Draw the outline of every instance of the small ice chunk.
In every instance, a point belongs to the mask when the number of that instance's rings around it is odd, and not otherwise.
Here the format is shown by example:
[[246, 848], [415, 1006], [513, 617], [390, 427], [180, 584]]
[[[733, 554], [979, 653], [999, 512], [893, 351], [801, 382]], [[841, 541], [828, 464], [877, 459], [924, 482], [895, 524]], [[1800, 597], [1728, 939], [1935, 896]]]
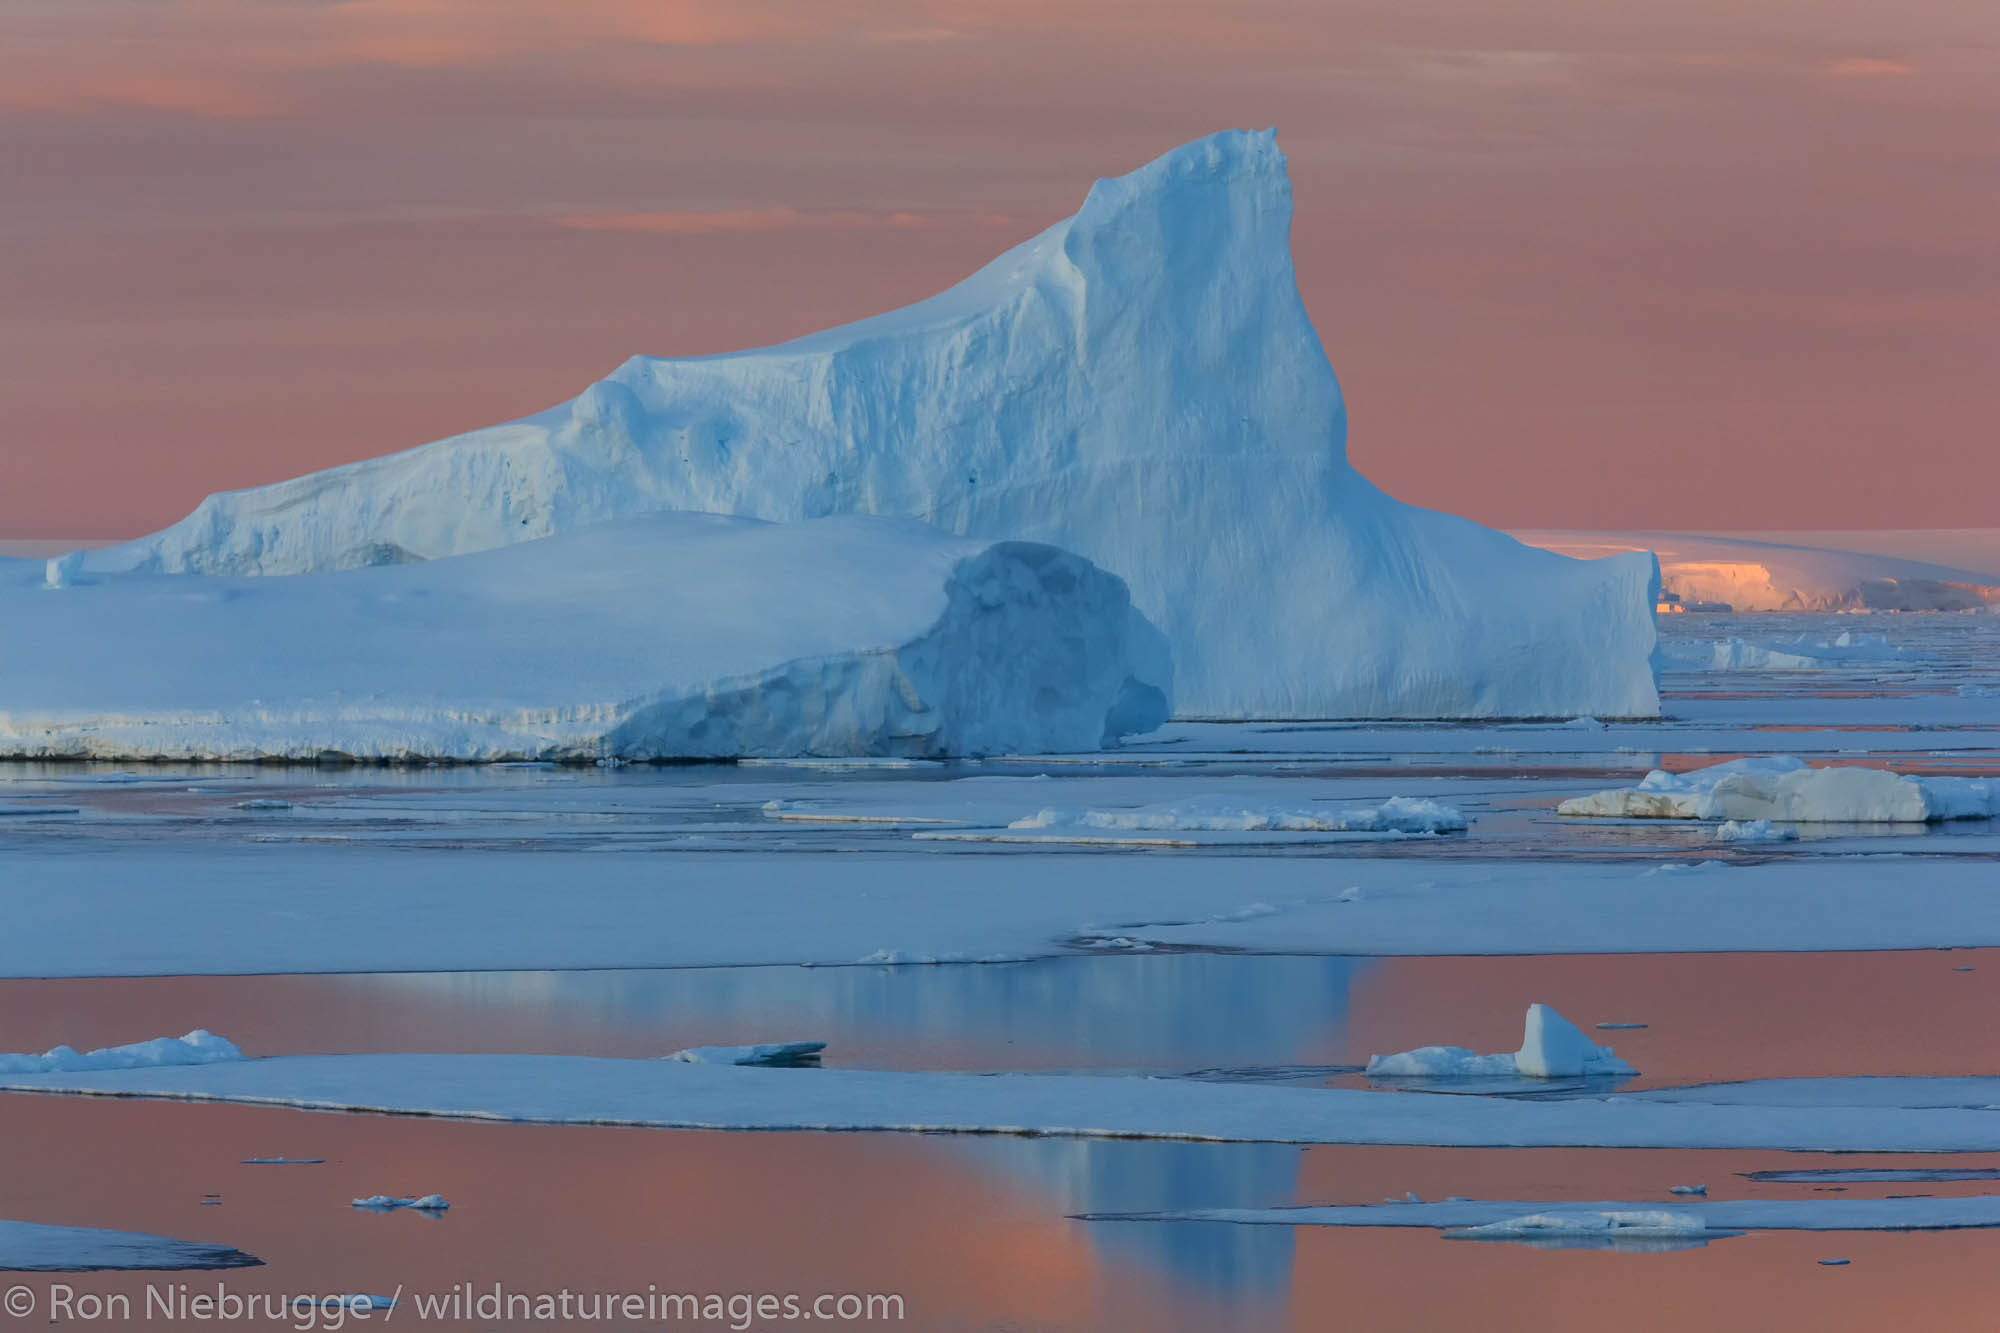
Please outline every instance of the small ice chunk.
[[1677, 1185], [1670, 1187], [1670, 1192], [1677, 1195], [1706, 1196], [1708, 1189], [1705, 1183], [1697, 1185]]
[[235, 803], [233, 808], [249, 811], [264, 811], [287, 810], [293, 808], [291, 802], [274, 798], [254, 798]]
[[1797, 840], [1799, 836], [1797, 829], [1776, 827], [1769, 818], [1744, 821], [1734, 820], [1724, 821], [1717, 829], [1716, 838], [1721, 841], [1746, 842], [1776, 842]]
[[1462, 1047], [1433, 1045], [1393, 1054], [1371, 1056], [1364, 1071], [1371, 1077], [1440, 1077], [1445, 1078], [1518, 1077], [1520, 1072], [1512, 1053], [1483, 1055]]
[[1430, 1046], [1396, 1054], [1371, 1056], [1364, 1072], [1373, 1077], [1436, 1077], [1469, 1078], [1498, 1077], [1563, 1078], [1631, 1075], [1637, 1071], [1614, 1054], [1613, 1048], [1593, 1044], [1574, 1024], [1546, 1005], [1531, 1004], [1525, 1017], [1523, 1046], [1516, 1053], [1481, 1055], [1457, 1046]]
[[738, 1046], [710, 1046], [686, 1048], [667, 1055], [664, 1059], [686, 1063], [746, 1066], [797, 1066], [817, 1064], [827, 1044], [823, 1041], [797, 1041]]
[[1528, 1077], [1561, 1078], [1594, 1075], [1629, 1075], [1635, 1072], [1632, 1067], [1616, 1057], [1612, 1048], [1595, 1045], [1572, 1023], [1547, 1005], [1537, 1003], [1530, 1006], [1526, 1018], [1523, 1046], [1515, 1058], [1520, 1072]]
[[449, 1210], [450, 1204], [443, 1196], [433, 1193], [421, 1196], [401, 1196], [375, 1195], [354, 1199], [351, 1204], [355, 1209], [382, 1212], [407, 1210], [430, 1213], [439, 1213]]
[[1710, 859], [1699, 862], [1667, 862], [1642, 872], [1640, 877], [1675, 876], [1714, 873], [1728, 868], [1728, 862]]

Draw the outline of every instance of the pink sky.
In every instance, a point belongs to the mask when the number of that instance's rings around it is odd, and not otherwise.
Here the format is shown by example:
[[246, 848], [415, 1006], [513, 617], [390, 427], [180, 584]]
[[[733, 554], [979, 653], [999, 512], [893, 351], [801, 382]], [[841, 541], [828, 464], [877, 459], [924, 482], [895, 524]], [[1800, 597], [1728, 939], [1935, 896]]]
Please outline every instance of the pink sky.
[[1278, 125], [1297, 187], [1294, 243], [1305, 299], [1349, 395], [1354, 462], [1400, 497], [1508, 526], [1719, 528], [1983, 526], [1998, 522], [2000, 369], [2000, 49], [1990, 7], [1968, 0], [1695, 0], [1607, 5], [1594, 0], [1231, 0], [7, 0], [0, 16], [0, 536], [128, 536], [172, 521], [211, 490], [252, 485], [518, 416], [570, 397], [632, 353], [695, 354], [774, 341], [926, 296], [1077, 205], [1089, 183], [1219, 127]]

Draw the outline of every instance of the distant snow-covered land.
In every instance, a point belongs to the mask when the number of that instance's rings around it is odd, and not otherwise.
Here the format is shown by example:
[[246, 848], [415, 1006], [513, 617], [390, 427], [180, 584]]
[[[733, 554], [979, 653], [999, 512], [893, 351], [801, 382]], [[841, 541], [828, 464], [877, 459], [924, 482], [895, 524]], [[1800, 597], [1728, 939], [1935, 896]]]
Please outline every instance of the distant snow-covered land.
[[1124, 177], [1096, 182], [1078, 213], [1015, 248], [946, 293], [905, 309], [771, 348], [678, 361], [636, 357], [568, 403], [522, 420], [272, 486], [212, 496], [182, 522], [145, 539], [90, 554], [87, 570], [247, 575], [336, 570], [465, 554], [663, 510], [711, 511], [786, 521], [853, 512], [910, 516], [982, 538], [1055, 543], [1128, 580], [1137, 605], [1171, 640], [1183, 715], [1249, 717], [1655, 716], [1655, 561], [1641, 553], [1580, 562], [1533, 549], [1470, 521], [1397, 503], [1348, 466], [1343, 397], [1298, 295], [1288, 243], [1293, 201], [1274, 135], [1229, 132], [1191, 143]]
[[1123, 581], [1047, 545], [958, 538], [910, 521], [850, 516], [784, 526], [714, 515], [657, 514], [559, 537], [438, 561], [275, 579], [89, 573], [0, 559], [0, 753], [33, 757], [311, 758], [328, 753], [371, 759], [640, 759], [812, 754], [934, 756], [1026, 750], [1082, 750], [1165, 721], [1172, 676], [1160, 634], [1133, 610]]
[[[1678, 597], [1682, 604], [1721, 604], [1737, 611], [1828, 611], [1857, 610], [1956, 611], [2000, 605], [2000, 541], [1993, 542], [1995, 565], [1961, 568], [1895, 555], [1708, 534], [1523, 531], [1513, 534], [1530, 545], [1579, 558], [1595, 559], [1636, 551], [1650, 551], [1659, 556], [1662, 592]], [[1882, 549], [1927, 549], [1984, 560], [1987, 546], [1964, 534], [1958, 543], [1919, 543], [1911, 533], [1900, 543], [1868, 542], [1868, 533], [1851, 534], [1865, 544]], [[1828, 540], [1840, 540], [1842, 533], [1818, 534]]]

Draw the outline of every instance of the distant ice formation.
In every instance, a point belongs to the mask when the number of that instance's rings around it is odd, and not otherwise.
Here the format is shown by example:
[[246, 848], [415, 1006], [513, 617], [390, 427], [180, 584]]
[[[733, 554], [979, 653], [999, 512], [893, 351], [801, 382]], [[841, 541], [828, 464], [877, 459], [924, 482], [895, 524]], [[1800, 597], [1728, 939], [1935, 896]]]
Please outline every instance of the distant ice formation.
[[74, 1072], [204, 1064], [242, 1060], [242, 1053], [233, 1043], [206, 1030], [196, 1029], [179, 1038], [159, 1038], [126, 1045], [79, 1052], [64, 1044], [41, 1054], [0, 1054], [0, 1074], [18, 1074]]
[[[1810, 767], [1796, 755], [1737, 759], [1680, 774], [1654, 770], [1634, 788], [1615, 789], [1566, 800], [1557, 807], [1560, 815], [1626, 818], [1711, 819], [1736, 822], [1740, 827], [1764, 820], [1768, 838], [1769, 821], [1808, 822], [1919, 823], [2000, 816], [2000, 780], [1956, 777], [1921, 777], [1861, 766]], [[1745, 831], [1720, 835], [1742, 839]]]
[[1512, 1053], [1481, 1055], [1456, 1046], [1428, 1046], [1396, 1054], [1371, 1056], [1365, 1073], [1378, 1077], [1469, 1078], [1499, 1077], [1544, 1079], [1631, 1075], [1637, 1071], [1616, 1056], [1612, 1047], [1595, 1045], [1580, 1029], [1549, 1006], [1537, 1003], [1527, 1009], [1522, 1049]]
[[1669, 668], [1724, 671], [1828, 670], [1856, 664], [1919, 662], [1923, 659], [1880, 635], [1845, 631], [1829, 638], [1800, 635], [1772, 641], [1753, 641], [1734, 636], [1715, 641], [1690, 644], [1684, 648], [1666, 650], [1664, 661]]
[[1980, 572], [1894, 556], [1701, 534], [1522, 531], [1513, 534], [1530, 545], [1579, 558], [1597, 559], [1637, 551], [1651, 551], [1659, 556], [1662, 592], [1675, 598], [1669, 610], [1705, 604], [1741, 612], [1882, 610], [1887, 611], [1961, 611], [2000, 606], [2000, 569]]
[[449, 1210], [451, 1204], [441, 1195], [433, 1193], [421, 1196], [392, 1196], [380, 1194], [353, 1199], [352, 1207], [361, 1211], [386, 1212], [407, 1210], [438, 1215]]
[[1135, 603], [1170, 639], [1183, 715], [1262, 717], [1654, 717], [1656, 562], [1643, 553], [1579, 562], [1534, 549], [1461, 518], [1410, 507], [1387, 497], [1347, 464], [1343, 397], [1297, 292], [1289, 248], [1291, 186], [1273, 133], [1227, 132], [1191, 143], [1124, 177], [1096, 182], [1078, 213], [1006, 253], [951, 290], [908, 308], [769, 348], [678, 361], [636, 357], [571, 401], [526, 419], [259, 489], [216, 495], [166, 531], [88, 556], [86, 570], [285, 575], [435, 559], [579, 530], [659, 510], [707, 511], [786, 521], [853, 512], [914, 517], [972, 537], [1057, 544], [1130, 581]]

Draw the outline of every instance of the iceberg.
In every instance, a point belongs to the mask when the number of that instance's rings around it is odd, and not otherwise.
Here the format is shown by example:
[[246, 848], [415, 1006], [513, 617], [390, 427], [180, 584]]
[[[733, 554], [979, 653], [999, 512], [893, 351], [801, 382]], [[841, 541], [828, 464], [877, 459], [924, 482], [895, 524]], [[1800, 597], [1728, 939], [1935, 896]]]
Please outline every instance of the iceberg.
[[1523, 1045], [1518, 1052], [1482, 1055], [1456, 1046], [1429, 1046], [1395, 1054], [1370, 1056], [1365, 1072], [1373, 1077], [1440, 1078], [1515, 1078], [1554, 1079], [1631, 1076], [1637, 1071], [1616, 1056], [1612, 1047], [1595, 1045], [1576, 1026], [1546, 1004], [1530, 1004], [1525, 1020]]
[[973, 537], [1057, 544], [1130, 581], [1134, 603], [1170, 640], [1183, 715], [1259, 718], [1656, 717], [1656, 559], [1642, 552], [1583, 562], [1529, 547], [1465, 519], [1403, 505], [1348, 465], [1343, 396], [1297, 291], [1289, 247], [1292, 191], [1275, 134], [1229, 131], [1188, 144], [1125, 176], [1096, 182], [1078, 211], [933, 299], [774, 347], [688, 359], [633, 358], [571, 401], [521, 420], [266, 487], [211, 496], [183, 521], [145, 539], [89, 554], [83, 570], [245, 575], [295, 574], [436, 559], [567, 533], [660, 510], [706, 511], [787, 522], [849, 512], [912, 517]]
[[933, 757], [1025, 751], [1084, 751], [1165, 721], [1173, 682], [1162, 636], [1132, 610], [1125, 584], [1084, 561], [1047, 545], [959, 538], [908, 520], [851, 516], [782, 525], [717, 515], [659, 514], [459, 558], [278, 579], [123, 575], [55, 592], [0, 561], [1, 754], [40, 758], [597, 760], [809, 755]]
[[2000, 817], [2000, 780], [1956, 777], [1920, 777], [1860, 766], [1810, 767], [1796, 755], [1740, 758], [1677, 775], [1655, 769], [1634, 788], [1614, 789], [1563, 801], [1557, 808], [1559, 815], [1626, 818], [1711, 819], [1730, 821], [1718, 835], [1729, 840], [1769, 840], [1783, 837], [1769, 823], [1915, 823]]

